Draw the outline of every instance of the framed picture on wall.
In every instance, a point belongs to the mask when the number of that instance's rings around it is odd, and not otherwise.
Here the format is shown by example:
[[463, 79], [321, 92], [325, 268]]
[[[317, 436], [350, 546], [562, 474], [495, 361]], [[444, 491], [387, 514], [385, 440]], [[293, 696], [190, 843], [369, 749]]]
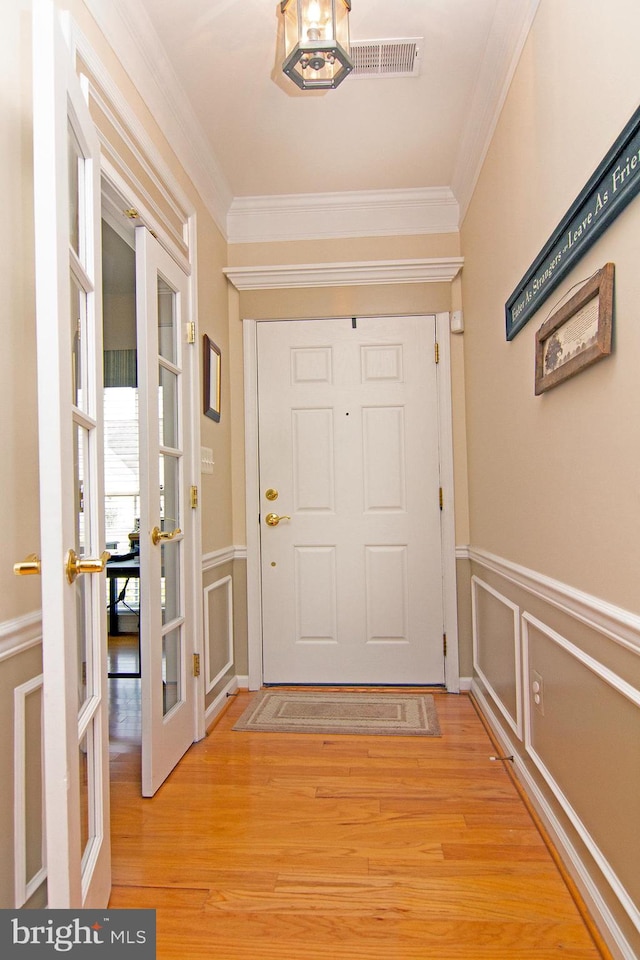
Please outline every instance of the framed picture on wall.
[[219, 423], [220, 419], [221, 381], [221, 352], [219, 347], [205, 334], [203, 339], [204, 347], [204, 375], [203, 379], [204, 407], [204, 414]]
[[567, 303], [555, 312], [536, 333], [535, 394], [539, 395], [578, 373], [611, 353], [612, 338], [614, 276], [614, 263], [608, 263], [595, 273]]

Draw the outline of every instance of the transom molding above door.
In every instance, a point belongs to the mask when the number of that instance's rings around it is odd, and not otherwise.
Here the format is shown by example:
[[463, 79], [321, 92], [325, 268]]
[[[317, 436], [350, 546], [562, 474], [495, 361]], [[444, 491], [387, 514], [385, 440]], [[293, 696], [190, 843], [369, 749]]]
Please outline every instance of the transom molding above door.
[[230, 267], [223, 268], [224, 273], [237, 290], [254, 290], [401, 283], [450, 282], [457, 276], [464, 263], [464, 257], [382, 261], [302, 264]]

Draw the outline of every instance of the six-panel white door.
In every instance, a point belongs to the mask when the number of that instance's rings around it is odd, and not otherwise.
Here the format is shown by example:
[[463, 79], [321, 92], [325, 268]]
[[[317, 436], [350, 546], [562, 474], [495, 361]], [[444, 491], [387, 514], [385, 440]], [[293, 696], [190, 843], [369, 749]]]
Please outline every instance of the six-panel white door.
[[377, 319], [261, 322], [258, 327], [260, 489], [264, 683], [399, 684], [440, 684], [444, 681], [442, 567], [436, 366], [434, 354], [435, 317], [406, 317]]

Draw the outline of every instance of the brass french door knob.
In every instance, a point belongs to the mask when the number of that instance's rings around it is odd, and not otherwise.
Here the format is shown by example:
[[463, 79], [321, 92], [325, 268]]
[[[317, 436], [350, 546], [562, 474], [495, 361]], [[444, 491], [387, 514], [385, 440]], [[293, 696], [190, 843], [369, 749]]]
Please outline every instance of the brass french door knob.
[[98, 574], [104, 572], [107, 562], [110, 557], [109, 551], [104, 551], [99, 558], [89, 558], [79, 557], [72, 548], [67, 553], [66, 572], [67, 578], [69, 583], [73, 583], [78, 575], [83, 574]]
[[157, 545], [161, 542], [170, 541], [181, 534], [181, 530], [178, 526], [172, 531], [161, 531], [159, 527], [155, 526], [151, 533], [151, 537], [153, 545]]
[[41, 575], [41, 563], [39, 557], [35, 554], [30, 554], [21, 562], [15, 563], [13, 566], [13, 571], [16, 576]]

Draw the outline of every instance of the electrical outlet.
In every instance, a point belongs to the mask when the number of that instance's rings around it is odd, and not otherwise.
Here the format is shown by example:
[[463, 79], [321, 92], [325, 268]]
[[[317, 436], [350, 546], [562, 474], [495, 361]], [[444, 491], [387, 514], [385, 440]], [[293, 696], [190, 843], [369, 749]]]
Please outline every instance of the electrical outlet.
[[532, 673], [532, 696], [535, 707], [544, 716], [544, 683], [541, 674], [534, 670]]

